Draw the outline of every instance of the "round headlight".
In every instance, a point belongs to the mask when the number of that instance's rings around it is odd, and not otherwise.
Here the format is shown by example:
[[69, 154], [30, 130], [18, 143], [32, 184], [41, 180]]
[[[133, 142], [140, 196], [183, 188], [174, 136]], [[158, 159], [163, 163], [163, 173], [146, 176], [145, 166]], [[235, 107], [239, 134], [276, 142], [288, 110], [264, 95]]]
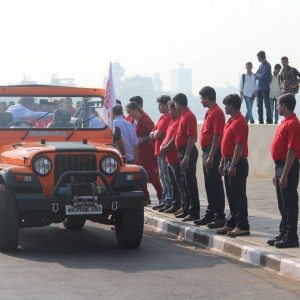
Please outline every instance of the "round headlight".
[[111, 156], [108, 156], [104, 157], [100, 164], [101, 171], [109, 175], [114, 174], [117, 170], [118, 166], [118, 162], [117, 159]]
[[43, 176], [47, 175], [51, 170], [51, 162], [49, 158], [42, 156], [44, 157], [39, 157], [34, 161], [33, 166], [34, 170], [38, 175]]

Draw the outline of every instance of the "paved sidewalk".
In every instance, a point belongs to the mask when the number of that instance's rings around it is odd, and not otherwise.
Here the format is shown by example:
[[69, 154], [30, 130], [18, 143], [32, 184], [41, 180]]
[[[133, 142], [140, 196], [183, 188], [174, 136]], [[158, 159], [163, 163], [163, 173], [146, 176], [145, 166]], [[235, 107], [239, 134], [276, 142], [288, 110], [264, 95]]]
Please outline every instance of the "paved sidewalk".
[[[280, 218], [277, 206], [275, 190], [271, 180], [257, 179], [249, 179], [247, 189], [250, 227], [251, 235], [246, 237], [233, 238], [215, 235], [215, 230], [211, 230], [204, 226], [197, 227], [191, 222], [184, 223], [177, 219], [171, 214], [159, 213], [152, 210], [152, 206], [158, 203], [152, 186], [148, 185], [151, 196], [152, 204], [145, 208], [145, 222], [164, 233], [169, 234], [175, 237], [201, 246], [210, 248], [215, 251], [231, 256], [255, 265], [265, 267], [278, 273], [296, 280], [300, 280], [300, 248], [280, 249], [266, 245], [266, 241], [278, 234], [278, 229]], [[201, 205], [201, 215], [205, 214], [205, 209], [207, 205], [203, 183], [203, 178], [198, 178], [199, 190]], [[228, 207], [226, 204], [226, 212], [228, 215]]]

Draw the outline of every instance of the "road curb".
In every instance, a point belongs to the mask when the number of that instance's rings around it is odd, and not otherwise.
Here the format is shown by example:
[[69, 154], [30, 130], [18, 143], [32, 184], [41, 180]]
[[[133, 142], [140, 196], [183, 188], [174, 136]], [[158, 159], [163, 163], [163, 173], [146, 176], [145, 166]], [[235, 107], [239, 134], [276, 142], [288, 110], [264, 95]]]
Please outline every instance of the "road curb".
[[220, 254], [226, 255], [243, 262], [270, 270], [282, 276], [298, 281], [300, 281], [300, 258], [285, 256], [282, 254], [263, 247], [245, 243], [236, 239], [224, 236], [220, 236], [213, 233], [208, 233], [207, 230], [179, 221], [172, 220], [165, 217], [159, 216], [146, 208], [145, 213], [145, 224], [149, 225], [162, 234], [170, 236], [179, 240], [187, 242], [197, 246], [211, 250]]

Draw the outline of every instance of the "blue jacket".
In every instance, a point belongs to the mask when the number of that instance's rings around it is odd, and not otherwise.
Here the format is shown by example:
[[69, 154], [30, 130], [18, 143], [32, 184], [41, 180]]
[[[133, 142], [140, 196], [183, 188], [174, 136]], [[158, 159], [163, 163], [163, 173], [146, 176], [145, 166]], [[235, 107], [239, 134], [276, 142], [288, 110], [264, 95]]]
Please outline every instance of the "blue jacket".
[[271, 67], [270, 63], [265, 60], [261, 64], [255, 75], [256, 75], [257, 83], [257, 91], [265, 91], [270, 90], [270, 84], [272, 80], [272, 76]]

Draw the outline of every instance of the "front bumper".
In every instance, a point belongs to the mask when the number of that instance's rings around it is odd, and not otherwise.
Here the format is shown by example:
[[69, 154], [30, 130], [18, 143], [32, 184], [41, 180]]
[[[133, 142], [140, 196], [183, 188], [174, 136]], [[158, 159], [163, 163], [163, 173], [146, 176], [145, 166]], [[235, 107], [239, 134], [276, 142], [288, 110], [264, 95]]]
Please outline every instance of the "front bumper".
[[[74, 205], [73, 200], [71, 199], [56, 197], [47, 198], [42, 194], [15, 194], [18, 206], [20, 212], [27, 212], [32, 211], [49, 213], [57, 215], [65, 215], [65, 209], [66, 205]], [[102, 205], [103, 214], [115, 213], [125, 209], [129, 209], [142, 208], [143, 204], [144, 196], [142, 191], [131, 191], [129, 192], [122, 192], [118, 195], [98, 196], [97, 200], [97, 204]]]

